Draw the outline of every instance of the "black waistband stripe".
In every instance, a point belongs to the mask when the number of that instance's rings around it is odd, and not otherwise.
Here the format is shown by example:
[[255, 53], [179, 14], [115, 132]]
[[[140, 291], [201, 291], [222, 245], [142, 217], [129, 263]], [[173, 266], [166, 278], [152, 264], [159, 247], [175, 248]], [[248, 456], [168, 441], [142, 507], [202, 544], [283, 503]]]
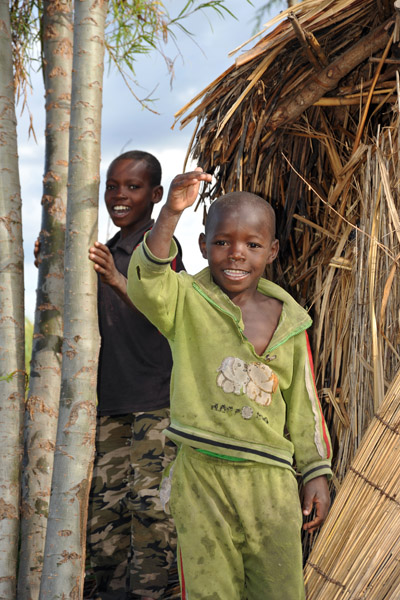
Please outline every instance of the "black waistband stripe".
[[166, 430], [176, 435], [184, 438], [189, 440], [193, 442], [200, 442], [205, 444], [223, 449], [227, 449], [236, 450], [244, 453], [250, 455], [255, 455], [270, 459], [276, 462], [287, 465], [290, 467], [293, 467], [291, 461], [281, 458], [267, 452], [262, 451], [254, 449], [250, 449], [245, 447], [235, 445], [216, 441], [207, 439], [191, 434], [184, 432], [179, 431], [170, 426]]

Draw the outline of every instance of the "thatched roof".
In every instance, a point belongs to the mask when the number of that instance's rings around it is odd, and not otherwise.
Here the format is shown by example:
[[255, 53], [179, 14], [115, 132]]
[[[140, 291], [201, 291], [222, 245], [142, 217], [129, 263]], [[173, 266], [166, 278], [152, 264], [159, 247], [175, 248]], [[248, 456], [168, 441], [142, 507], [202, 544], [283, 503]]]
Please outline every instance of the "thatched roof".
[[314, 321], [312, 336], [318, 385], [335, 446], [336, 485], [339, 489], [367, 427], [382, 404], [384, 396], [400, 369], [399, 307], [400, 303], [400, 150], [399, 127], [400, 86], [398, 70], [400, 66], [399, 25], [400, 0], [304, 0], [266, 25], [277, 25], [252, 48], [237, 58], [235, 63], [176, 115], [183, 127], [196, 118], [197, 127], [189, 150], [199, 165], [216, 176], [216, 184], [202, 195], [204, 199], [212, 199], [224, 192], [241, 189], [256, 192], [270, 202], [276, 210], [281, 251], [280, 256], [269, 276], [289, 289], [302, 304], [310, 308]]
[[[368, 125], [375, 131], [373, 124], [361, 122], [358, 113], [368, 105], [383, 105], [396, 99], [396, 72], [400, 63], [399, 47], [391, 38], [395, 12], [391, 0], [304, 0], [268, 23], [266, 28], [282, 17], [288, 17], [254, 47], [236, 59], [236, 63], [175, 115], [183, 127], [197, 117], [200, 126], [191, 150], [202, 166], [212, 171], [218, 170], [218, 181], [211, 194], [211, 198], [230, 189], [245, 188], [272, 197], [271, 193], [277, 191], [276, 198], [280, 196], [278, 188], [266, 186], [271, 159], [292, 145], [294, 136], [302, 150], [306, 140], [315, 137], [323, 144], [332, 135], [332, 127], [338, 127], [342, 137], [348, 144], [346, 153], [340, 152], [341, 162], [335, 156], [329, 159], [338, 175], [349, 157], [358, 148], [362, 134], [368, 134]], [[387, 57], [383, 63], [378, 62], [387, 46]], [[322, 122], [328, 113], [331, 117], [326, 124]], [[190, 109], [194, 109], [185, 118], [181, 118]], [[305, 165], [307, 175], [312, 165]], [[284, 164], [284, 172], [291, 169]]]

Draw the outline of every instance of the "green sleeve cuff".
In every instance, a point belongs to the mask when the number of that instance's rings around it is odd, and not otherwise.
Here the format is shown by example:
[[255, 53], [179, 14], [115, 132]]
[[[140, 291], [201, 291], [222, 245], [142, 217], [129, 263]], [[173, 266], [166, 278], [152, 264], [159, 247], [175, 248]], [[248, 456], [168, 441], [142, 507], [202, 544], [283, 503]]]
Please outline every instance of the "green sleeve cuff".
[[150, 232], [146, 232], [143, 242], [142, 246], [144, 257], [154, 265], [158, 265], [162, 266], [170, 264], [178, 254], [178, 247], [174, 239], [171, 240], [171, 244], [168, 258], [160, 258], [154, 255], [150, 250], [147, 245], [146, 241], [147, 237]]
[[306, 483], [311, 480], [315, 478], [323, 475], [327, 476], [328, 480], [332, 478], [333, 474], [329, 463], [318, 463], [316, 464], [310, 465], [301, 471], [301, 474], [303, 479], [303, 483]]

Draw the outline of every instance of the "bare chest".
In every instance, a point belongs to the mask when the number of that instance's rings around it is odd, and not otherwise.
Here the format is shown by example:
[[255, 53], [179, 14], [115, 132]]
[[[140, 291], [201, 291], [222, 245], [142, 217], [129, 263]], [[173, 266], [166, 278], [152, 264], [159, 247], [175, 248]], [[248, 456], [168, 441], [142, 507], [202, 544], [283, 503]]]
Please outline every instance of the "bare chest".
[[272, 298], [267, 298], [258, 305], [242, 307], [242, 316], [244, 324], [244, 333], [246, 337], [252, 344], [257, 354], [262, 355], [270, 343], [278, 325], [282, 309], [282, 303]]

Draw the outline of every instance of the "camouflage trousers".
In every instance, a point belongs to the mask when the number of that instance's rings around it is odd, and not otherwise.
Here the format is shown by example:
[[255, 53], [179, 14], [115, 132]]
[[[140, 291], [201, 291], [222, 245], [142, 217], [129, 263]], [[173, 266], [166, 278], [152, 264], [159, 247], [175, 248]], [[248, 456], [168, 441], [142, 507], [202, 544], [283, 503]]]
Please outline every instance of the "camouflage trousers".
[[96, 451], [88, 519], [88, 554], [97, 580], [97, 598], [119, 600], [142, 597], [161, 598], [167, 585], [169, 569], [175, 558], [176, 536], [172, 519], [163, 512], [159, 496], [159, 486], [164, 468], [176, 457], [176, 446], [161, 433], [169, 423], [169, 408], [151, 412], [98, 417], [96, 441]]

